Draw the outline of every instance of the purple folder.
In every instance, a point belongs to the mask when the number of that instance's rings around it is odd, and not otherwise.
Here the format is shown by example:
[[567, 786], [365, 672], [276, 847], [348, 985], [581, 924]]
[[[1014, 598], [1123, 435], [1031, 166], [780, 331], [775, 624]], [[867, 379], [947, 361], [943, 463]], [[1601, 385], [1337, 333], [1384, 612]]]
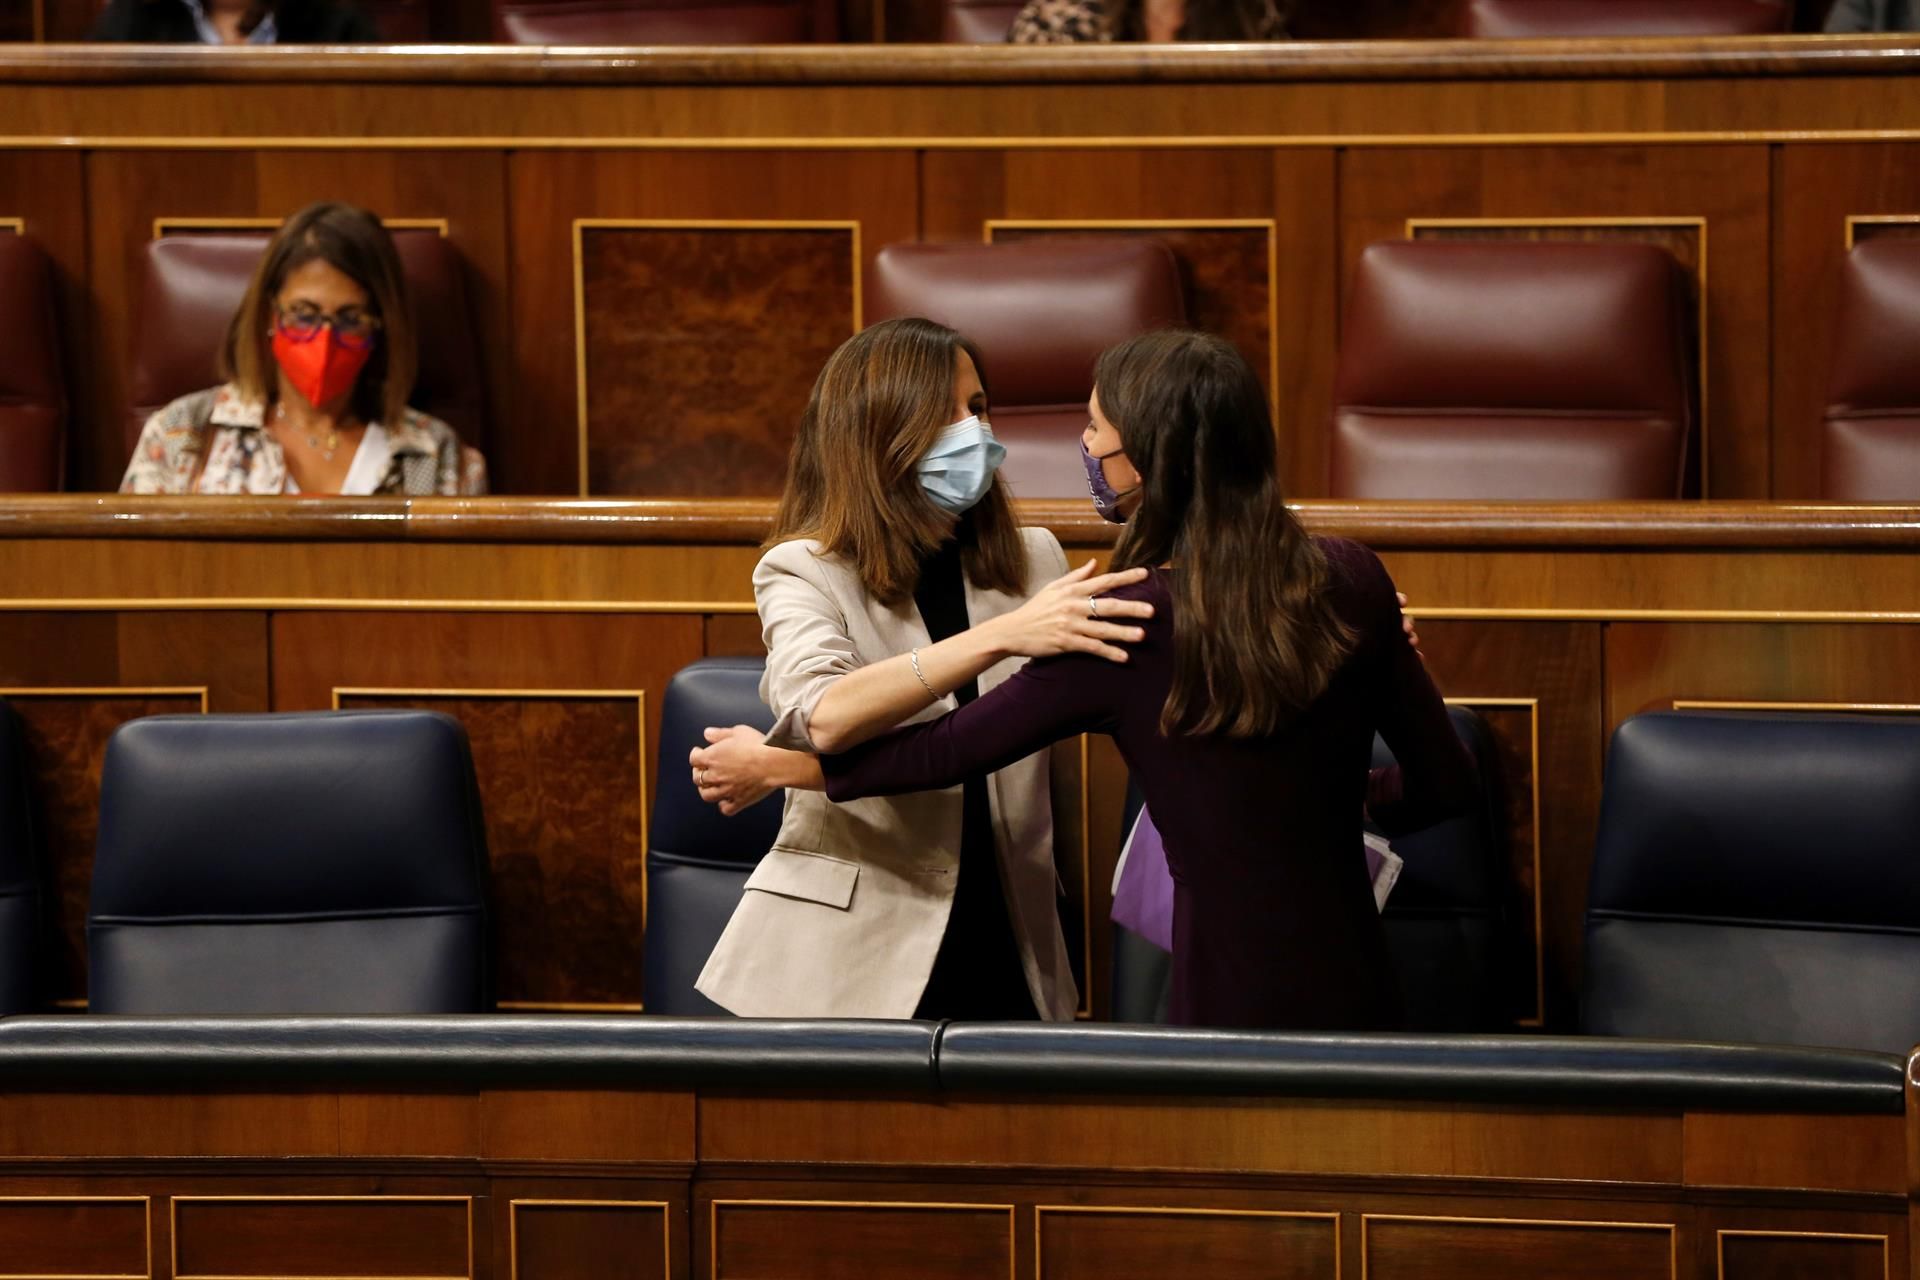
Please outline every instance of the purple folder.
[[[1113, 885], [1112, 920], [1171, 953], [1174, 888], [1166, 858], [1163, 839], [1144, 805], [1123, 849]], [[1363, 843], [1377, 908], [1382, 909], [1403, 865], [1386, 840], [1365, 832]]]

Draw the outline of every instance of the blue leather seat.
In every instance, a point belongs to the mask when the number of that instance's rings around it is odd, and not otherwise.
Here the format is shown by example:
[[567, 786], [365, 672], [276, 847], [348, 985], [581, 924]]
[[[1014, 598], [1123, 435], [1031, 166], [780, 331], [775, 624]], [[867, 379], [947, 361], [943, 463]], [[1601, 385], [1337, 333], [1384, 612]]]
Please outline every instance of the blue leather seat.
[[1795, 714], [1664, 713], [1634, 716], [1616, 730], [1610, 749], [1587, 913], [1584, 1029], [1590, 1033], [1853, 1048], [1905, 1053], [1920, 1037], [1920, 720]]
[[659, 760], [647, 854], [648, 908], [644, 964], [644, 1001], [647, 1012], [668, 1015], [721, 1014], [726, 1012], [694, 990], [694, 983], [742, 895], [747, 877], [778, 836], [784, 796], [771, 796], [731, 819], [699, 799], [686, 758], [706, 727], [746, 724], [769, 730], [773, 717], [758, 695], [764, 661], [756, 658], [708, 658], [690, 664], [675, 674], [663, 698]]
[[[1449, 708], [1455, 730], [1476, 760], [1484, 802], [1477, 810], [1393, 841], [1405, 864], [1382, 917], [1411, 1030], [1482, 1031], [1502, 1023], [1500, 979], [1518, 956], [1510, 926], [1512, 890], [1507, 865], [1501, 767], [1494, 740], [1485, 722], [1468, 708]], [[1156, 1023], [1165, 1021], [1171, 976], [1170, 955], [1131, 931], [1114, 925], [1112, 1017], [1121, 1022]], [[1130, 787], [1124, 830], [1131, 830], [1141, 802], [1137, 788]], [[1394, 763], [1391, 751], [1376, 737], [1372, 754], [1375, 767]]]
[[478, 792], [465, 732], [451, 717], [412, 710], [260, 715], [166, 716], [128, 722], [107, 746], [89, 917], [90, 1006], [95, 1012], [156, 1014], [449, 1013], [480, 1011], [488, 1006], [487, 846]]
[[0, 1017], [26, 1011], [37, 1005], [40, 949], [42, 938], [41, 862], [37, 842], [23, 725], [12, 707], [0, 701]]

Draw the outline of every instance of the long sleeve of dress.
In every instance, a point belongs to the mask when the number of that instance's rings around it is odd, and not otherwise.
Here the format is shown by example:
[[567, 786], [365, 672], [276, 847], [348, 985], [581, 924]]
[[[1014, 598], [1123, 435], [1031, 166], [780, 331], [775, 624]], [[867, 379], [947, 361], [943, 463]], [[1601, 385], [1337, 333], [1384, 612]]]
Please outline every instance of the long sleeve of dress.
[[1381, 603], [1370, 626], [1384, 669], [1375, 702], [1376, 727], [1395, 757], [1395, 766], [1374, 772], [1369, 788], [1369, 812], [1377, 825], [1390, 836], [1431, 825], [1468, 809], [1477, 793], [1477, 773], [1472, 759], [1454, 731], [1449, 713], [1418, 652], [1402, 638], [1400, 614], [1390, 577], [1368, 552], [1379, 583], [1370, 585], [1369, 598]]
[[1127, 667], [1090, 655], [1075, 654], [1032, 661], [1005, 682], [957, 711], [939, 719], [899, 729], [845, 753], [820, 757], [828, 796], [835, 801], [938, 789], [958, 784], [967, 777], [997, 771], [1064, 738], [1085, 732], [1108, 730]]

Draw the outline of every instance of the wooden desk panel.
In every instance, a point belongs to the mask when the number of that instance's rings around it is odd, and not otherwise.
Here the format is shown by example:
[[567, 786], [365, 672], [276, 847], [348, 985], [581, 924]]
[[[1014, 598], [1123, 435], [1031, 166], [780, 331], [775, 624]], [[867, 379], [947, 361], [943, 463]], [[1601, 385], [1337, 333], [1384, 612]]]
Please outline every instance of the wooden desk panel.
[[[18, 217], [54, 258], [75, 404], [69, 487], [113, 489], [127, 461], [125, 363], [139, 333], [136, 258], [156, 218], [280, 217], [313, 198], [353, 199], [389, 216], [442, 218], [463, 257], [485, 364], [494, 487], [506, 493], [769, 494], [820, 353], [862, 317], [872, 256], [888, 242], [1122, 230], [1167, 234], [1193, 283], [1195, 317], [1240, 341], [1272, 383], [1290, 491], [1305, 498], [1326, 492], [1328, 419], [1344, 282], [1361, 247], [1373, 239], [1432, 234], [1645, 239], [1672, 247], [1702, 278], [1707, 494], [1721, 498], [1808, 497], [1818, 491], [1818, 427], [1849, 219], [1920, 216], [1910, 152], [1920, 137], [1920, 39], [1802, 38], [1609, 42], [1329, 42], [1220, 49], [849, 46], [772, 50], [396, 49], [362, 53], [35, 46], [0, 47], [0, 220]], [[1270, 231], [1268, 271], [1249, 271], [1247, 238]]]
[[[692, 744], [658, 741], [660, 699], [673, 672], [701, 655], [760, 653], [749, 578], [771, 510], [767, 503], [54, 499], [0, 501], [0, 689], [16, 689], [34, 737], [61, 928], [54, 997], [84, 996], [84, 908], [100, 750], [126, 715], [188, 710], [230, 711], [405, 704], [443, 707], [468, 719], [485, 788], [501, 921], [503, 1000], [543, 1007], [629, 1007], [641, 1001], [642, 848], [655, 777]], [[1691, 702], [1894, 710], [1920, 708], [1915, 646], [1920, 643], [1920, 509], [1722, 504], [1597, 506], [1307, 503], [1300, 509], [1311, 527], [1374, 545], [1412, 600], [1429, 665], [1445, 693], [1488, 719], [1505, 761], [1511, 864], [1525, 944], [1507, 980], [1512, 1019], [1570, 1027], [1607, 735], [1629, 714]], [[1076, 830], [1083, 796], [1089, 837], [1068, 836], [1068, 884], [1093, 890], [1069, 942], [1090, 960], [1092, 1011], [1103, 1012], [1110, 965], [1106, 892], [1118, 846], [1125, 771], [1109, 743], [1094, 739], [1062, 831]], [[1026, 504], [1025, 518], [1052, 527], [1074, 553], [1105, 555], [1114, 531], [1078, 502]]]

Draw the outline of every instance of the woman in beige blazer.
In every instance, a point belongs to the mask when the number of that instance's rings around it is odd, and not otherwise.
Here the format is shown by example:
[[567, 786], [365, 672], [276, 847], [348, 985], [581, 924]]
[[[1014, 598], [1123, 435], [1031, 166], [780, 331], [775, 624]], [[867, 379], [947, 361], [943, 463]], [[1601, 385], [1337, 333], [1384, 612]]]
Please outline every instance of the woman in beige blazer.
[[[1078, 650], [1121, 661], [1152, 606], [1130, 601], [1090, 618], [1087, 597], [1138, 581], [1144, 572], [1093, 576], [1091, 563], [1069, 573], [1060, 545], [1047, 530], [1019, 528], [996, 468], [1005, 451], [992, 438], [978, 353], [957, 332], [911, 318], [878, 324], [844, 343], [822, 370], [800, 425], [775, 529], [753, 581], [769, 657], [760, 692], [777, 717], [769, 744], [827, 753], [905, 718], [933, 719], [1001, 683], [1029, 657]], [[777, 842], [746, 881], [745, 893], [695, 985], [717, 1004], [740, 1015], [1069, 1019], [1079, 1005], [1057, 909], [1048, 753], [1043, 752], [949, 790], [831, 804], [820, 792], [790, 792]], [[923, 689], [954, 690], [926, 707]], [[972, 627], [971, 643], [942, 643]]]

